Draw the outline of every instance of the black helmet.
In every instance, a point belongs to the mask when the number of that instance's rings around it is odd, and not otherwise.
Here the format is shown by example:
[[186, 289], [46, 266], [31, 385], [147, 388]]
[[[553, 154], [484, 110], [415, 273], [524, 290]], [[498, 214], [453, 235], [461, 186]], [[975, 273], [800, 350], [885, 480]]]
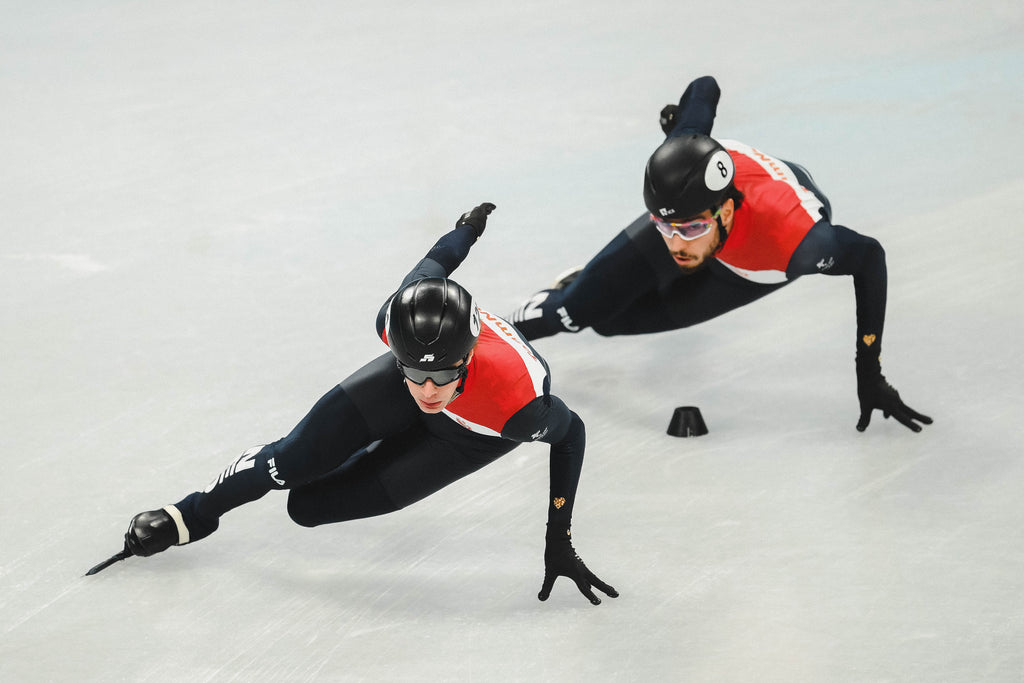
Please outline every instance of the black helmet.
[[481, 327], [479, 310], [469, 292], [452, 280], [438, 277], [429, 277], [407, 284], [395, 294], [388, 306], [385, 319], [386, 340], [391, 351], [401, 365], [423, 370], [433, 370], [453, 367], [461, 360], [465, 360], [476, 343]]
[[667, 139], [651, 156], [646, 167], [643, 192], [645, 204], [652, 215], [664, 219], [687, 219], [720, 205], [726, 198], [734, 176], [734, 164], [728, 152], [715, 140], [705, 135], [690, 134]]

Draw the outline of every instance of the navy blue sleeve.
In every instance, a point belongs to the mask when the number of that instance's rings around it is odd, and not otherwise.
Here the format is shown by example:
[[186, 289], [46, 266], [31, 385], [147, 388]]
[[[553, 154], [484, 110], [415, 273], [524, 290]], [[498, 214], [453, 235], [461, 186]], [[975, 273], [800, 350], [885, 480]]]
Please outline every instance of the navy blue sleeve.
[[884, 249], [876, 239], [862, 235], [843, 226], [833, 225], [828, 220], [821, 220], [811, 229], [795, 251], [787, 268], [787, 276], [791, 278], [810, 273], [823, 273], [829, 275], [853, 275], [855, 291], [857, 330], [857, 360], [872, 360], [877, 363], [880, 352], [887, 297], [887, 269]]
[[716, 114], [721, 92], [716, 80], [710, 76], [704, 76], [691, 82], [680, 98], [676, 115], [676, 124], [668, 137], [675, 137], [695, 133], [710, 135]]
[[[477, 238], [475, 230], [469, 225], [455, 228], [439, 238], [427, 253], [403, 279], [396, 292], [412, 282], [428, 277], [448, 277], [464, 261]], [[379, 337], [383, 332], [386, 312], [394, 293], [384, 303], [379, 310], [376, 322], [376, 329]]]
[[547, 395], [535, 398], [509, 419], [502, 431], [502, 437], [517, 441], [542, 441], [551, 445], [549, 458], [550, 494], [548, 504], [548, 523], [569, 526], [583, 463], [586, 439], [584, 423], [580, 417], [566, 406], [557, 396]]

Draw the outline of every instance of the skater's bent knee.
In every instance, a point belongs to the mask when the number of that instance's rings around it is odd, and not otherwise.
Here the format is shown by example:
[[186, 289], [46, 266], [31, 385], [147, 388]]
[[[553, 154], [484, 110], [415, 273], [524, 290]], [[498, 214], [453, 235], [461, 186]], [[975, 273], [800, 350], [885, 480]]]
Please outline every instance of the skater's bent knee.
[[385, 514], [399, 510], [400, 506], [395, 504], [387, 491], [374, 476], [345, 477], [331, 478], [293, 489], [289, 493], [287, 508], [289, 516], [296, 524], [306, 527], [313, 527], [324, 524], [341, 522]]
[[319, 525], [325, 523], [322, 514], [318, 513], [314, 505], [310, 505], [308, 501], [301, 496], [295, 496], [294, 491], [288, 495], [287, 509], [289, 517], [298, 525], [306, 527], [314, 527]]
[[591, 327], [594, 332], [600, 336], [607, 337], [619, 336], [624, 333], [617, 328], [610, 327], [605, 325], [598, 324]]

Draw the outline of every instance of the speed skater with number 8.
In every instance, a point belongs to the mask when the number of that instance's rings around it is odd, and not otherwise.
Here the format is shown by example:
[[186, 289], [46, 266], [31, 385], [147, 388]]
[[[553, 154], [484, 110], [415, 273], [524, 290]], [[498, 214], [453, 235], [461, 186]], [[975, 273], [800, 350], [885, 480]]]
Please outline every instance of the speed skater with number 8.
[[710, 138], [721, 90], [714, 78], [707, 76], [691, 81], [678, 102], [662, 109], [660, 122], [667, 139], [651, 154], [645, 170], [643, 196], [647, 210], [583, 267], [569, 271], [552, 286], [529, 297], [510, 317], [528, 340], [590, 328], [602, 336], [647, 334], [689, 327], [707, 321], [755, 301], [810, 273], [852, 276], [856, 303], [855, 365], [860, 413], [856, 428], [864, 432], [875, 409], [917, 433], [933, 419], [908, 407], [882, 374], [880, 358], [887, 297], [887, 272], [885, 252], [877, 240], [833, 223], [830, 202], [806, 169], [738, 141]]

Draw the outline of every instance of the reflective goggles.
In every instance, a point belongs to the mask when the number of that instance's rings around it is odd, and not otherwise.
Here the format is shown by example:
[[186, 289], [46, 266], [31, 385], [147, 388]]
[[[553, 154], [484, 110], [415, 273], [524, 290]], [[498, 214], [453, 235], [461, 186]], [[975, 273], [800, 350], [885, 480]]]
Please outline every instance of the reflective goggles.
[[404, 377], [409, 380], [418, 385], [423, 385], [429, 379], [437, 386], [441, 386], [449, 384], [465, 377], [467, 370], [467, 366], [465, 362], [460, 366], [430, 370], [423, 370], [402, 364], [401, 362], [397, 362], [399, 368]]
[[657, 228], [667, 239], [675, 235], [686, 241], [691, 241], [699, 238], [709, 233], [716, 224], [721, 209], [721, 205], [709, 219], [701, 219], [685, 222], [666, 222], [651, 214], [651, 219]]

